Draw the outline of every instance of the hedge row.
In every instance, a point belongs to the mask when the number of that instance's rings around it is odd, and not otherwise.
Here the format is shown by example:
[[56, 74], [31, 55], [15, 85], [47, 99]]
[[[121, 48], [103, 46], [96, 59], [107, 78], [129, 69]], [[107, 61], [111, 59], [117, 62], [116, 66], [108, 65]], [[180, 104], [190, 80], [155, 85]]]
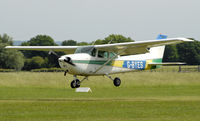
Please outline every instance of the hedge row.
[[0, 69], [0, 72], [15, 72], [17, 70], [13, 69]]
[[39, 69], [32, 69], [31, 72], [64, 72], [66, 70], [59, 68], [43, 68]]
[[[43, 68], [39, 69], [32, 69], [31, 72], [63, 72], [66, 70], [59, 68]], [[0, 69], [0, 72], [16, 72], [16, 70], [14, 69]]]

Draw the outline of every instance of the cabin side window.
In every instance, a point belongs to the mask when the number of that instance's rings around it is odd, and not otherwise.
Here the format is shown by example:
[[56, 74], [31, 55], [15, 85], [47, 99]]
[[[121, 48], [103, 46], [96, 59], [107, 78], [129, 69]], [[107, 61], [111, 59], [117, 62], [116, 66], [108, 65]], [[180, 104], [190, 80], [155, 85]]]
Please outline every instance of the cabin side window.
[[108, 58], [108, 52], [99, 50], [98, 52], [98, 56], [96, 57], [103, 58]]
[[109, 58], [111, 58], [117, 54], [110, 52], [109, 54]]
[[112, 52], [110, 52], [98, 50], [97, 57], [102, 58], [114, 58], [112, 57], [116, 56], [116, 54]]

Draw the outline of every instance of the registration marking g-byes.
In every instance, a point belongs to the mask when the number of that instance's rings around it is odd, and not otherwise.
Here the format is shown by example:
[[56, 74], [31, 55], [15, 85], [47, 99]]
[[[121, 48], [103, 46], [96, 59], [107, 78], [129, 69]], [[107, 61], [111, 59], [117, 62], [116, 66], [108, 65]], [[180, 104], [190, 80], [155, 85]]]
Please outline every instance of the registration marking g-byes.
[[136, 69], [141, 70], [145, 69], [146, 61], [124, 61], [123, 66], [123, 68]]

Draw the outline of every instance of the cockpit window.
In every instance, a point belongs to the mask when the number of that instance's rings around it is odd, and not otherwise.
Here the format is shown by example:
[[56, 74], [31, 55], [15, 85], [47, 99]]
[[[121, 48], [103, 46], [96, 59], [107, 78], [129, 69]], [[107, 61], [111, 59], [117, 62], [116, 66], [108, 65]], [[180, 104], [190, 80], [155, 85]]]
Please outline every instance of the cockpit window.
[[116, 54], [111, 52], [109, 54], [109, 58], [113, 58], [111, 57], [116, 56]]

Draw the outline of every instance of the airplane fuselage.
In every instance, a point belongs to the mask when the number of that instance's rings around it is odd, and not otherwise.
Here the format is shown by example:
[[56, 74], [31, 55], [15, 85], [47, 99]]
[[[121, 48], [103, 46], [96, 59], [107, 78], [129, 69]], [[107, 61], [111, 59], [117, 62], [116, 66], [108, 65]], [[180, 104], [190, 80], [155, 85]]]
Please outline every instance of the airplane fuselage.
[[[98, 75], [102, 75], [127, 72], [133, 71], [137, 71], [149, 69], [156, 68], [156, 66], [152, 66], [148, 65], [148, 63], [153, 62], [159, 62], [163, 60], [161, 58], [153, 59], [144, 59], [143, 55], [141, 53], [140, 57], [131, 55], [132, 56], [119, 56], [106, 64], [103, 68], [96, 72], [94, 72], [108, 61], [108, 59], [96, 57], [94, 57], [86, 53], [78, 53], [76, 54], [66, 55], [62, 56], [59, 60], [60, 67], [66, 69], [70, 74], [75, 75], [88, 76], [93, 75], [91, 76]], [[76, 66], [66, 63], [63, 60], [67, 57], [69, 57], [75, 65]]]

